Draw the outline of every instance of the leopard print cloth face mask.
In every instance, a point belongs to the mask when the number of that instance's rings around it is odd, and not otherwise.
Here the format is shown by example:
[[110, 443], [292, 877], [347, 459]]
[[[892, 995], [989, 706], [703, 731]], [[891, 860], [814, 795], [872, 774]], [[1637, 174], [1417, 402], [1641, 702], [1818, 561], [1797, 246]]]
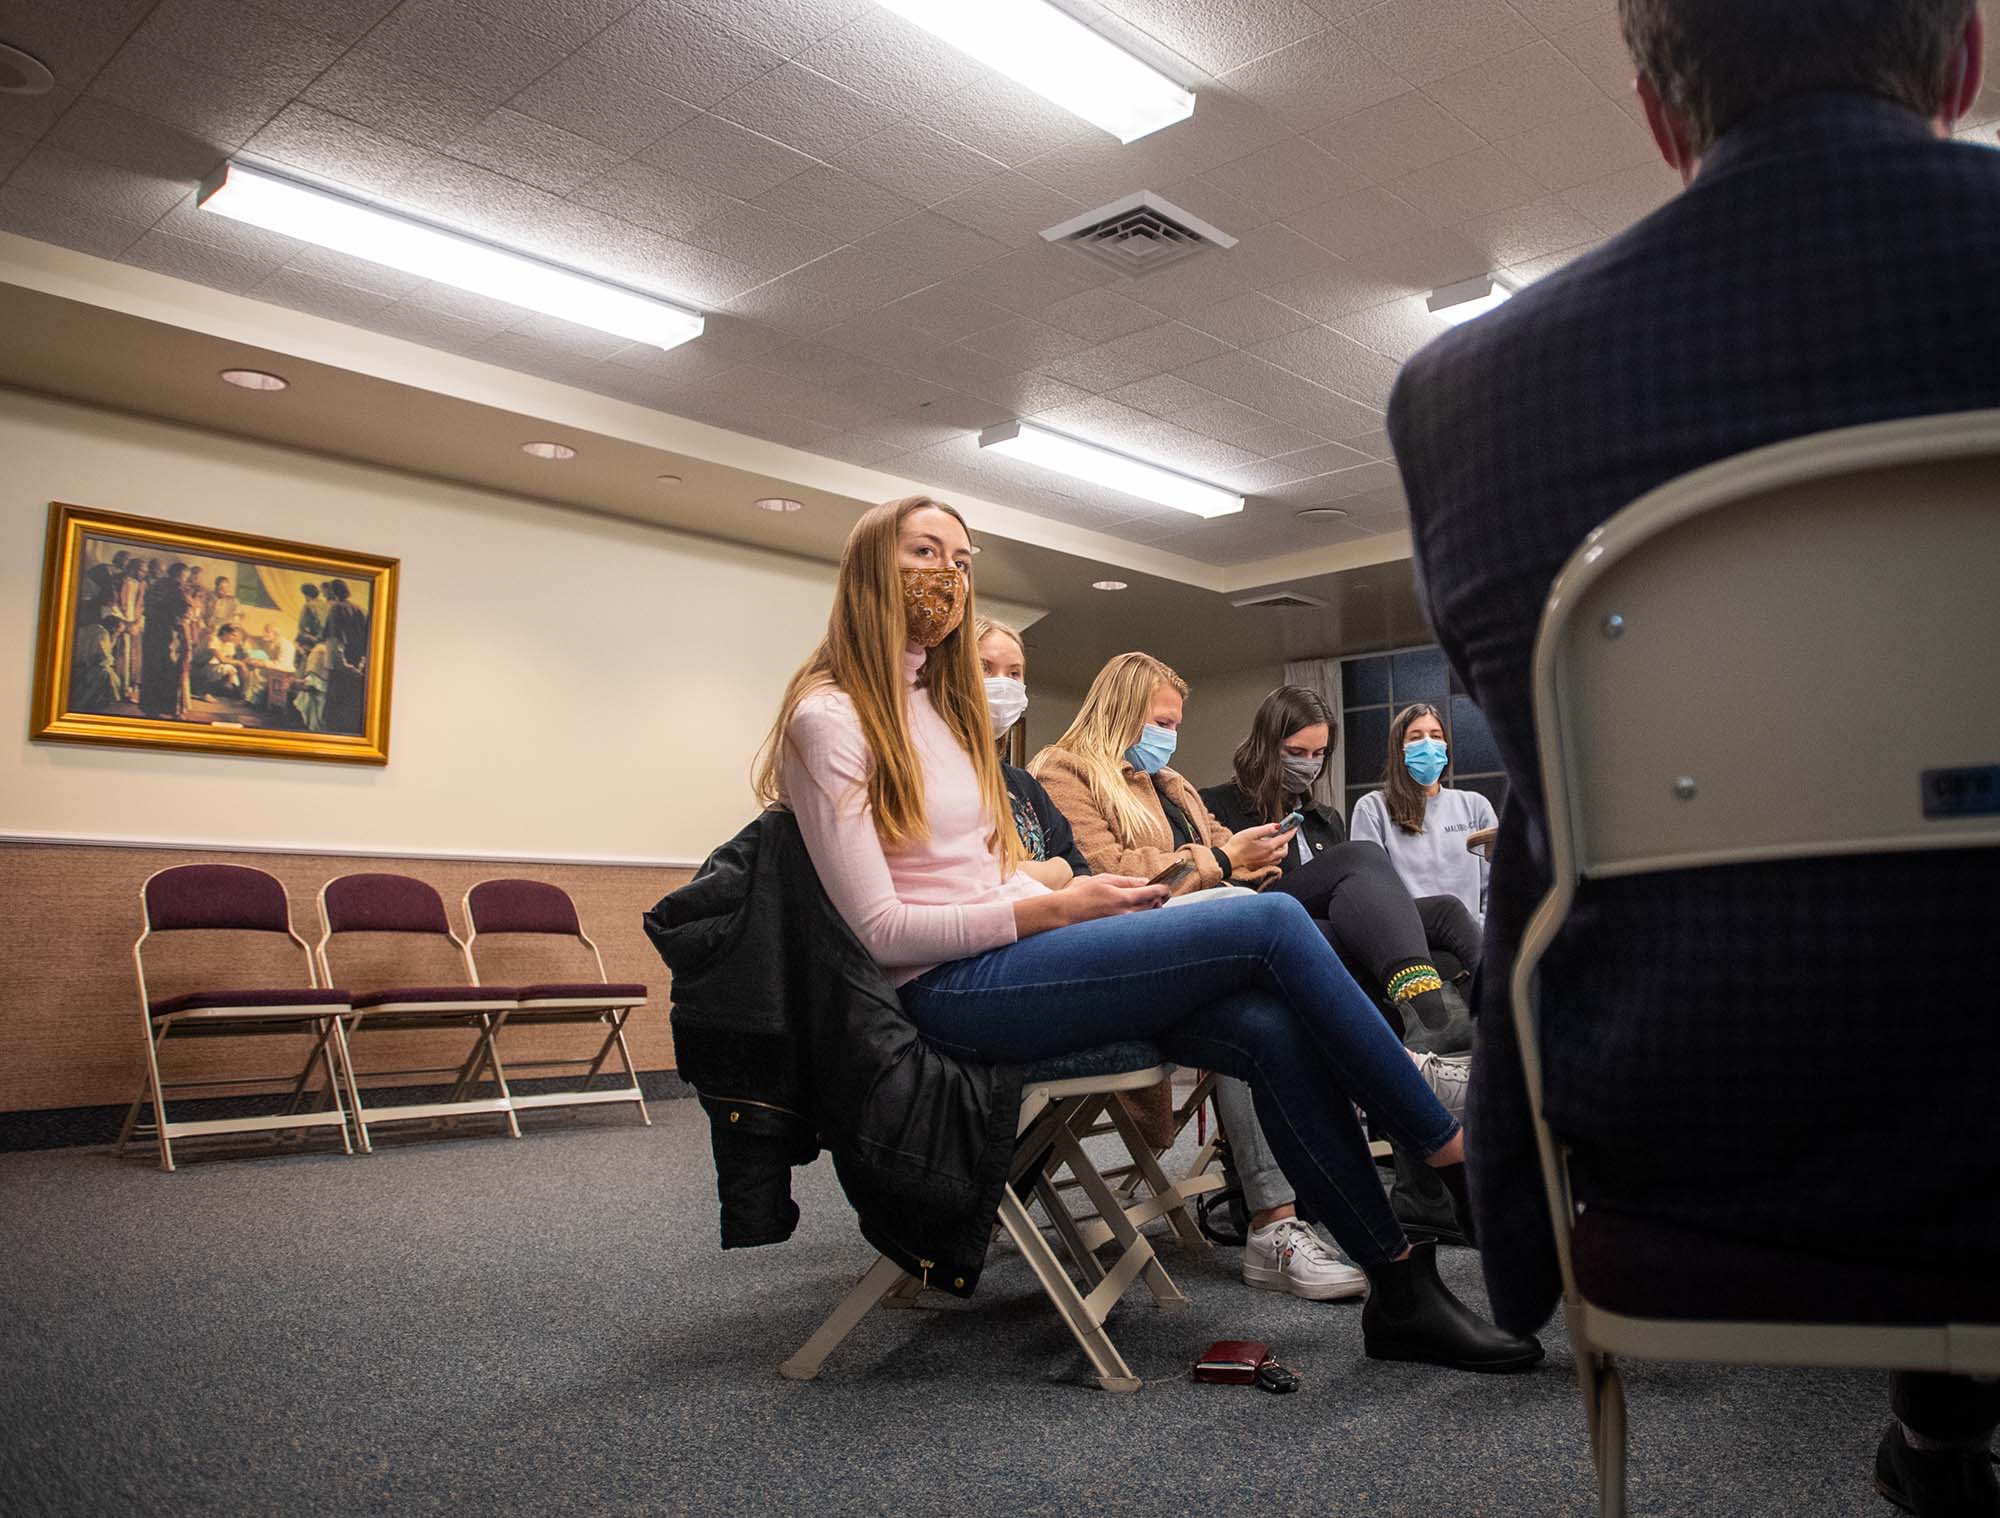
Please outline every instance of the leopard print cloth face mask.
[[902, 568], [901, 573], [906, 625], [910, 640], [926, 649], [935, 648], [959, 626], [964, 615], [969, 589], [967, 577], [958, 568]]

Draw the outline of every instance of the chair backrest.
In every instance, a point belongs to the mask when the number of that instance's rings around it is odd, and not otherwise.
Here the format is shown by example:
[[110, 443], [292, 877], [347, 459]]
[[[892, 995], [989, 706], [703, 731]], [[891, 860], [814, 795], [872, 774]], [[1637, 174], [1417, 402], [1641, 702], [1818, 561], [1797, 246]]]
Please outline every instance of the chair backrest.
[[[598, 981], [607, 980], [600, 950], [584, 931], [573, 900], [562, 888], [547, 882], [518, 878], [497, 878], [476, 883], [465, 895], [464, 908], [470, 931], [466, 942], [467, 954], [476, 962], [484, 952], [490, 971], [510, 980], [548, 975], [552, 949], [566, 961], [560, 972], [566, 979], [571, 963], [593, 963]], [[572, 946], [564, 953], [552, 941], [565, 939]], [[504, 967], [494, 962], [496, 949], [505, 959]], [[587, 950], [587, 961], [579, 957]]]
[[471, 962], [450, 924], [443, 899], [434, 887], [423, 881], [399, 874], [367, 872], [334, 878], [321, 887], [319, 902], [323, 931], [317, 950], [322, 972], [332, 977], [329, 949], [336, 936], [351, 939], [341, 950], [347, 983], [362, 986], [470, 976]]
[[263, 970], [276, 964], [277, 947], [267, 939], [257, 940], [268, 947], [254, 952], [259, 963], [248, 962], [240, 952], [227, 955], [228, 971], [219, 971], [212, 954], [203, 955], [198, 965], [174, 965], [175, 953], [167, 951], [166, 980], [175, 984], [148, 983], [147, 943], [157, 935], [189, 932], [283, 936], [304, 955], [307, 986], [320, 985], [311, 949], [292, 927], [286, 889], [269, 873], [248, 866], [203, 864], [168, 867], [149, 876], [141, 885], [142, 931], [132, 947], [143, 1002], [183, 989], [213, 987], [224, 981], [258, 981]]
[[1700, 471], [1649, 494], [1595, 531], [1556, 580], [1535, 653], [1535, 713], [1554, 869], [1570, 881], [1734, 862], [2000, 844], [2000, 697], [1990, 664], [2000, 639], [2000, 411], [1851, 428], [1769, 448]]

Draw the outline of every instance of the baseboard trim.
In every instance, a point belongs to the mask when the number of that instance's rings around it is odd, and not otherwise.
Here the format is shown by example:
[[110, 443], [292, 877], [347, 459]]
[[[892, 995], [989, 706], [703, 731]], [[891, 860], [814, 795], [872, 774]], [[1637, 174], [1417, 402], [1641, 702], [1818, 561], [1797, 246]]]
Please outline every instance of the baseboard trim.
[[[124, 1105], [0, 1112], [0, 1153], [114, 1144], [129, 1109]], [[250, 1096], [175, 1101], [169, 1115], [175, 1119], [197, 1120], [252, 1115], [275, 1109], [273, 1097]], [[695, 1096], [694, 1089], [673, 1070], [640, 1071], [639, 1084], [648, 1101], [671, 1100]], [[423, 1087], [391, 1088], [364, 1087], [370, 1102], [440, 1100], [444, 1089]], [[533, 1078], [510, 1081], [510, 1087], [524, 1095], [559, 1089], [562, 1083], [558, 1078]]]
[[698, 869], [704, 860], [670, 856], [618, 856], [370, 847], [302, 842], [229, 842], [197, 839], [31, 831], [0, 832], [0, 844], [141, 849], [212, 853], [274, 854], [343, 857], [659, 869]]

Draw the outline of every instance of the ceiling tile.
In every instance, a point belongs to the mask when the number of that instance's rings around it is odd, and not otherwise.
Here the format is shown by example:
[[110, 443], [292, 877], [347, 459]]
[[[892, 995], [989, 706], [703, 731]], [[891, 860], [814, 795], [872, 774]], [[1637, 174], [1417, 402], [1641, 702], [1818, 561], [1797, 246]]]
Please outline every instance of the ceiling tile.
[[148, 230], [143, 223], [123, 219], [100, 207], [55, 197], [11, 183], [0, 187], [0, 230], [107, 258], [116, 258]]
[[0, 129], [38, 140], [78, 98], [78, 91], [63, 88], [60, 82], [47, 94], [35, 96], [0, 94]]
[[1255, 208], [1246, 200], [1208, 178], [1192, 177], [1174, 180], [1161, 193], [1169, 203], [1236, 238], [1276, 218]]
[[1283, 223], [1272, 223], [1245, 234], [1232, 249], [1218, 258], [1228, 265], [1230, 272], [1247, 286], [1261, 289], [1281, 284], [1337, 266], [1340, 259]]
[[324, 248], [304, 246], [282, 264], [285, 269], [331, 280], [356, 289], [381, 294], [393, 298], [401, 298], [427, 282], [422, 278], [376, 263]]
[[605, 359], [631, 345], [626, 339], [596, 329], [542, 313], [527, 313], [509, 329], [513, 335], [547, 344], [553, 349], [595, 360]]
[[346, 42], [310, 27], [234, 0], [162, 0], [133, 36], [143, 45], [165, 49], [205, 67], [254, 82], [289, 95], [297, 93], [346, 50]]
[[1166, 322], [1117, 338], [1102, 346], [1116, 354], [1150, 364], [1158, 371], [1176, 369], [1226, 351], [1227, 345], [1218, 339], [1179, 322]]
[[635, 153], [652, 145], [699, 114], [694, 106], [654, 87], [638, 63], [604, 48], [589, 47], [553, 67], [509, 102], [511, 108], [622, 152]]
[[1536, 200], [1461, 224], [1456, 233], [1484, 252], [1491, 267], [1500, 268], [1594, 240], [1601, 234], [1597, 226], [1559, 195], [1546, 195]]
[[82, 87], [113, 55], [151, 8], [151, 0], [101, 0], [97, 3], [43, 4], [10, 3], [1, 12], [7, 42], [31, 54], [46, 65], [60, 86], [72, 92]]
[[364, 290], [312, 274], [280, 268], [246, 292], [252, 298], [338, 321], [351, 321], [387, 306], [392, 298], [377, 291]]
[[787, 403], [785, 411], [820, 425], [846, 431], [889, 414], [885, 408], [871, 404], [837, 388], [823, 388], [810, 395]]
[[1040, 321], [1092, 343], [1102, 343], [1158, 324], [1158, 313], [1110, 289], [1101, 287], [1083, 291], [1046, 307], [1036, 314]]
[[1273, 339], [1250, 350], [1256, 356], [1322, 386], [1377, 407], [1384, 406], [1400, 365], [1395, 361], [1331, 329], [1314, 326]]
[[1377, 181], [1387, 182], [1422, 167], [1482, 147], [1482, 139], [1426, 95], [1412, 91], [1377, 104], [1318, 129], [1310, 139]]
[[857, 243], [860, 248], [939, 280], [977, 267], [1007, 253], [1007, 247], [960, 223], [927, 210], [891, 224]]
[[1536, 40], [1538, 34], [1505, 0], [1389, 0], [1346, 21], [1340, 30], [1411, 83], [1423, 85]]
[[561, 242], [574, 236], [577, 224], [596, 213], [572, 207], [549, 193], [466, 162], [441, 155], [420, 156], [417, 164], [393, 184], [389, 198], [426, 216], [500, 240], [546, 250], [554, 257]]
[[1572, 117], [1592, 106], [1605, 104], [1602, 92], [1550, 42], [1544, 39], [1431, 83], [1425, 93], [1490, 142], [1517, 135], [1539, 126]]
[[405, 301], [397, 301], [358, 318], [365, 327], [423, 345], [457, 353], [467, 353], [502, 330], [491, 325], [467, 321]]
[[1508, 272], [1523, 288], [1565, 267], [1600, 245], [1595, 241], [1518, 263], [1509, 267]]
[[1238, 347], [1246, 347], [1307, 325], [1310, 319], [1261, 293], [1247, 293], [1206, 307], [1182, 317], [1188, 325]]
[[936, 132], [914, 118], [899, 123], [835, 156], [828, 154], [832, 163], [917, 205], [926, 206], [967, 191], [1005, 171], [1003, 165]]
[[1408, 297], [1342, 317], [1334, 324], [1337, 331], [1370, 349], [1400, 361], [1406, 361], [1446, 331], [1447, 326], [1429, 311], [1424, 297]]
[[470, 0], [482, 14], [547, 37], [558, 54], [573, 52], [633, 9], [636, 0], [563, 0], [553, 4], [548, 0]]
[[776, 54], [668, 0], [644, 0], [637, 9], [593, 40], [586, 51], [601, 51], [625, 60], [633, 74], [659, 91], [702, 108], [710, 107], [778, 66], [783, 60]]
[[1655, 148], [1645, 128], [1602, 98], [1574, 116], [1550, 123], [1498, 143], [1500, 151], [1548, 190], [1568, 189], [1622, 170], [1649, 164], [1655, 158]]
[[306, 103], [426, 148], [439, 149], [476, 127], [491, 110], [490, 104], [467, 90], [408, 67], [401, 59], [366, 48], [353, 49], [312, 82], [302, 97]]
[[158, 47], [135, 44], [122, 48], [90, 84], [88, 95], [178, 127], [225, 150], [240, 145], [282, 109], [289, 97], [283, 90], [221, 73]]
[[1401, 287], [1397, 294], [1404, 295], [1463, 280], [1491, 270], [1490, 262], [1480, 248], [1453, 232], [1435, 231], [1411, 240], [1356, 256], [1347, 266], [1363, 276], [1373, 275]]
[[293, 103], [245, 145], [248, 154], [273, 164], [375, 194], [384, 193], [437, 160], [418, 146], [307, 105]]
[[1223, 83], [1253, 103], [1283, 116], [1299, 131], [1307, 131], [1408, 91], [1410, 83], [1337, 31], [1329, 30], [1253, 61], [1224, 75]]
[[1007, 79], [987, 74], [969, 87], [943, 92], [923, 107], [923, 120], [942, 133], [1010, 166], [1019, 165], [1096, 130], [1086, 122]]
[[621, 154], [591, 140], [503, 107], [445, 150], [450, 155], [557, 194], [573, 190], [621, 160]]
[[870, 8], [869, 0], [688, 0], [692, 8], [724, 24], [763, 47], [789, 57], [836, 31]]
[[[1287, 454], [1320, 445], [1325, 439], [1287, 423], [1273, 423], [1266, 427], [1239, 439], [1240, 446], [1261, 457], [1281, 457]], [[1347, 446], [1357, 446], [1350, 442]]]
[[710, 313], [706, 315], [704, 334], [696, 341], [701, 352], [737, 361], [752, 358], [781, 346], [786, 340], [783, 335], [753, 322], [723, 313]]
[[930, 287], [898, 300], [882, 313], [943, 342], [953, 342], [1009, 320], [1014, 313], [1000, 305], [973, 297], [955, 283]]
[[1637, 70], [1625, 43], [1616, 14], [1603, 14], [1551, 34], [1551, 40], [1559, 51], [1581, 70], [1615, 104], [1628, 108], [1633, 103]]
[[943, 216], [1009, 245], [1040, 244], [1040, 230], [1070, 219], [1086, 208], [1079, 202], [1051, 190], [1018, 173], [1006, 173], [986, 181], [972, 189], [937, 203], [931, 209]]
[[684, 234], [685, 240], [776, 276], [822, 257], [844, 244], [839, 238], [795, 220], [778, 216], [753, 205], [742, 205]]
[[850, 241], [861, 238], [913, 213], [919, 208], [891, 192], [825, 164], [815, 164], [756, 197], [754, 203], [779, 215], [794, 218]]
[[1217, 75], [1324, 30], [1329, 20], [1301, 0], [1122, 0], [1117, 13], [1182, 56]]
[[1028, 314], [1087, 289], [1108, 283], [1110, 275], [1076, 254], [1043, 244], [1024, 248], [951, 280], [951, 288], [961, 289], [1022, 314]]
[[[707, 307], [723, 304], [761, 283], [764, 273], [723, 255], [605, 218], [610, 224], [595, 261], [601, 273], [652, 287], [673, 298]], [[572, 218], [602, 214], [583, 211], [572, 214]]]
[[1179, 370], [1181, 377], [1219, 394], [1330, 439], [1343, 440], [1383, 426], [1382, 413], [1305, 380], [1246, 352], [1233, 351]]
[[832, 158], [845, 147], [880, 132], [896, 121], [901, 113], [875, 103], [827, 77], [795, 63], [784, 63], [713, 105], [712, 113], [817, 157]]
[[1110, 287], [1166, 316], [1178, 318], [1190, 312], [1203, 310], [1246, 293], [1247, 288], [1226, 256], [1192, 258], [1165, 270], [1134, 279], [1121, 279]]
[[1287, 225], [1333, 253], [1348, 259], [1431, 231], [1433, 224], [1412, 206], [1384, 190], [1371, 186], [1287, 217]]
[[[795, 61], [837, 81], [869, 99], [905, 112], [914, 110], [933, 97], [949, 97], [992, 77], [976, 61], [915, 25], [875, 4], [859, 5], [852, 19], [795, 56]], [[927, 109], [923, 118], [933, 125], [939, 124]]]
[[87, 96], [76, 101], [43, 139], [46, 144], [62, 147], [79, 155], [164, 180], [177, 181], [182, 191], [190, 188], [222, 162], [225, 154], [206, 138]]
[[721, 193], [635, 160], [619, 163], [570, 193], [568, 198], [670, 236], [682, 237], [742, 204]]
[[36, 138], [11, 132], [0, 131], [0, 179], [4, 179], [35, 145]]
[[702, 339], [662, 350], [649, 343], [633, 343], [610, 354], [605, 362], [631, 373], [648, 375], [661, 387], [686, 385], [712, 378], [733, 365], [733, 360], [707, 349]]
[[1364, 453], [1375, 459], [1393, 459], [1393, 452], [1386, 429], [1382, 429], [1354, 437], [1346, 440], [1346, 445]]
[[1157, 136], [1170, 160], [1160, 172], [1160, 180], [1183, 181], [1293, 135], [1293, 127], [1282, 116], [1224, 86], [1200, 84], [1196, 114]]
[[122, 261], [213, 288], [241, 294], [268, 277], [277, 265], [267, 257], [228, 250], [156, 230], [150, 231], [120, 255]]
[[1263, 494], [1281, 486], [1328, 475], [1338, 470], [1368, 463], [1366, 456], [1353, 448], [1332, 442], [1284, 455], [1244, 464], [1230, 471], [1222, 483], [1246, 493]]
[[401, 0], [257, 0], [259, 8], [326, 33], [348, 43], [357, 42]]
[[1544, 34], [1551, 34], [1595, 20], [1616, 15], [1616, 0], [1509, 0], [1515, 10]]
[[1210, 171], [1204, 179], [1248, 204], [1263, 218], [1281, 218], [1362, 186], [1366, 178], [1357, 170], [1301, 138], [1292, 138]]
[[9, 188], [99, 210], [112, 219], [145, 227], [162, 218], [187, 192], [184, 184], [85, 158], [46, 141], [34, 147], [15, 168], [8, 182]]
[[1045, 369], [1047, 365], [1090, 346], [1086, 340], [1025, 317], [1015, 317], [996, 326], [982, 330], [963, 339], [960, 345], [1004, 363], [1014, 370]]
[[1411, 287], [1402, 279], [1388, 278], [1350, 264], [1341, 265], [1272, 287], [1265, 293], [1282, 304], [1319, 322], [1332, 323], [1336, 318], [1408, 295]]
[[715, 116], [703, 114], [683, 124], [638, 155], [643, 162], [739, 199], [750, 200], [814, 166], [815, 160], [788, 147]]
[[560, 60], [562, 54], [545, 35], [499, 19], [458, 0], [406, 0], [367, 36], [369, 48], [395, 55], [414, 68], [455, 85], [496, 105], [508, 99]]
[[1564, 192], [1563, 199], [1607, 236], [1619, 233], [1674, 197], [1682, 188], [1678, 175], [1657, 161], [1622, 171]]
[[1539, 198], [1543, 191], [1534, 179], [1491, 148], [1483, 148], [1416, 171], [1392, 183], [1389, 188], [1440, 225], [1451, 226]]
[[189, 190], [155, 225], [156, 230], [169, 235], [261, 260], [274, 268], [307, 246], [298, 240], [201, 210], [196, 207], [194, 190]]
[[1063, 383], [1091, 393], [1107, 392], [1160, 373], [1163, 367], [1136, 355], [1120, 353], [1108, 345], [1100, 345], [1044, 365], [1040, 371]]

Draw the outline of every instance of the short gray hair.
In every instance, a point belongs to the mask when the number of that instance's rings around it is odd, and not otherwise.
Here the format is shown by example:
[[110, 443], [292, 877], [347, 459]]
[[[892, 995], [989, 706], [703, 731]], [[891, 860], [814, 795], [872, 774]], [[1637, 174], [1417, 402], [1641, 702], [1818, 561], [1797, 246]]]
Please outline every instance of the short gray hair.
[[1902, 104], [1929, 119], [1943, 113], [1946, 62], [1978, 0], [1617, 0], [1623, 32], [1635, 63], [1665, 101], [1688, 121], [1695, 153], [1705, 152], [1724, 131], [1759, 107], [1796, 95], [1826, 91], [1870, 94]]

